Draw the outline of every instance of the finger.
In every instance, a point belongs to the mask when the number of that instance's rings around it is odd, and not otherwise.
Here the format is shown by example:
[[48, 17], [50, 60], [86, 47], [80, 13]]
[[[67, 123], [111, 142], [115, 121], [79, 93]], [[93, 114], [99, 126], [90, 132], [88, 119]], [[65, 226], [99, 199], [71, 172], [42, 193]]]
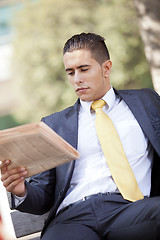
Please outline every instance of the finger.
[[25, 172], [18, 173], [13, 175], [11, 175], [7, 178], [6, 179], [2, 179], [3, 185], [8, 191], [8, 187], [10, 189], [13, 189], [11, 188], [16, 186], [16, 184], [17, 184], [23, 180], [24, 180], [26, 175], [27, 175], [27, 171], [23, 171]]
[[12, 162], [10, 160], [6, 160], [2, 162], [1, 161], [0, 168], [2, 174], [6, 172], [7, 168], [7, 166]]
[[27, 170], [23, 167], [17, 167], [19, 168], [14, 168], [9, 170], [8, 168], [5, 172], [2, 173], [2, 178], [0, 179], [4, 180], [8, 178], [9, 176], [19, 173], [21, 173]]
[[28, 173], [25, 168], [14, 168], [16, 169], [7, 170], [3, 175], [2, 173], [1, 179], [3, 183], [5, 180], [5, 186], [6, 184], [8, 185], [13, 181], [14, 181], [19, 178], [22, 177], [26, 177]]
[[[16, 180], [11, 182], [9, 185], [5, 186], [5, 187], [8, 192], [12, 192], [15, 188], [16, 186], [22, 182], [24, 182], [24, 177], [21, 177], [17, 179]], [[4, 183], [3, 185], [5, 185]]]

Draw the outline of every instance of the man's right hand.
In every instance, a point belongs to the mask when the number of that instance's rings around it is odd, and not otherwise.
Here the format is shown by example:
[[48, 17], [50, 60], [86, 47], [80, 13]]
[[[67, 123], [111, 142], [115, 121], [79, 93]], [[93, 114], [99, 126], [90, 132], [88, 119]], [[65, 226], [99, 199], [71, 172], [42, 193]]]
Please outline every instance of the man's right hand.
[[1, 175], [1, 181], [3, 182], [3, 186], [5, 187], [8, 192], [10, 192], [15, 195], [21, 197], [25, 196], [26, 191], [25, 186], [24, 180], [28, 173], [27, 172], [25, 168], [21, 167], [15, 168], [8, 170], [8, 166], [9, 166], [11, 162], [10, 160], [5, 160], [7, 161], [3, 161], [0, 165]]

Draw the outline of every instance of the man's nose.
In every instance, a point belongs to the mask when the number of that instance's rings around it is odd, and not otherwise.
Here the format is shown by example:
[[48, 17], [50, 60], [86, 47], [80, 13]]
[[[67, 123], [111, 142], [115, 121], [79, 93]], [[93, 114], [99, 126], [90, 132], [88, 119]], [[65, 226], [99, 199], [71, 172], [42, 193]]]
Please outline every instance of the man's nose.
[[74, 80], [76, 84], [82, 83], [83, 81], [79, 73], [77, 72], [75, 72], [75, 76]]

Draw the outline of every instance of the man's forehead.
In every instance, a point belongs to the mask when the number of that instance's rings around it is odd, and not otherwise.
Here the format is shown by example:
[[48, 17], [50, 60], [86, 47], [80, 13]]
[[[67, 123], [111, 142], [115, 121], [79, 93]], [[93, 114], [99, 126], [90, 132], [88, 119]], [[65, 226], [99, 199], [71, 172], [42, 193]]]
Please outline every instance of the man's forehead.
[[66, 52], [63, 57], [64, 64], [67, 68], [74, 65], [85, 65], [90, 63], [93, 59], [91, 55], [91, 52], [89, 50], [83, 49], [81, 50], [77, 50], [70, 52]]

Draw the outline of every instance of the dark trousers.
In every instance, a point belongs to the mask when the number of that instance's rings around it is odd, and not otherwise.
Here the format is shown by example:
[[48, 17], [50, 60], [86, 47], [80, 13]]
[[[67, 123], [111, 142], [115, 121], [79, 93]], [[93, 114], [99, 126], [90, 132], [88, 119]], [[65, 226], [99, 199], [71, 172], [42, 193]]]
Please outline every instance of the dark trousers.
[[156, 240], [160, 239], [160, 197], [145, 198], [136, 202], [132, 203], [123, 199], [121, 195], [108, 195], [104, 196], [95, 196], [90, 199], [73, 206], [61, 213], [56, 216], [50, 224], [42, 237], [42, 240], [144, 240]]

